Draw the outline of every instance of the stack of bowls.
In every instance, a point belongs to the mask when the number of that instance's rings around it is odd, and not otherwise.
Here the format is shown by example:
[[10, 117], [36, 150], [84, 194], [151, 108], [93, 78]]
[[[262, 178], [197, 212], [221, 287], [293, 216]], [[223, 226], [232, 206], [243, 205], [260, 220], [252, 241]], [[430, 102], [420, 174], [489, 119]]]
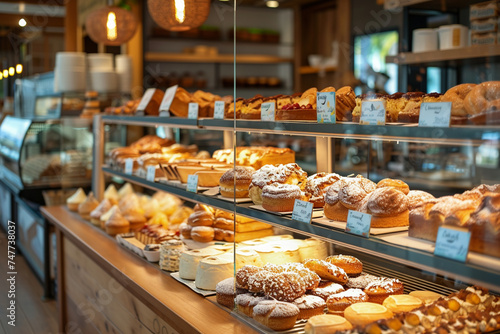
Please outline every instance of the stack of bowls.
[[115, 57], [116, 65], [116, 72], [118, 77], [119, 83], [119, 91], [122, 93], [130, 94], [132, 89], [131, 84], [132, 86], [132, 61], [130, 56], [126, 55], [118, 55]]
[[86, 57], [85, 53], [75, 52], [57, 52], [56, 56], [54, 80], [54, 92], [82, 92], [86, 90]]
[[97, 53], [99, 54], [90, 54], [87, 56], [88, 60], [89, 70], [89, 75], [90, 87], [87, 89], [103, 93], [110, 92], [116, 92], [118, 89], [118, 80], [116, 72], [114, 71], [113, 60], [113, 55], [111, 54]]

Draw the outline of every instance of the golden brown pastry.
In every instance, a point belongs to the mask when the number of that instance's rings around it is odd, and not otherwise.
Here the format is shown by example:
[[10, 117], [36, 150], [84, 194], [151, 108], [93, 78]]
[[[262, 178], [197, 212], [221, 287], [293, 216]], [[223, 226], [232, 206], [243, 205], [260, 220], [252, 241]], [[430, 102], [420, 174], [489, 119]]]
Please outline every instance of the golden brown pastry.
[[121, 210], [115, 210], [108, 219], [107, 219], [105, 223], [105, 227], [106, 233], [113, 236], [117, 234], [128, 233], [129, 231], [130, 225], [128, 221], [123, 217], [120, 211]]
[[309, 195], [302, 191], [298, 185], [277, 183], [273, 183], [263, 187], [261, 196], [262, 200], [262, 206], [265, 210], [277, 212], [283, 212], [292, 211], [296, 200], [308, 201], [310, 195]]
[[404, 110], [407, 100], [403, 97], [404, 93], [398, 92], [391, 95], [388, 95], [386, 99], [386, 122], [398, 122], [398, 116], [400, 111]]
[[336, 102], [336, 121], [352, 121], [352, 113], [356, 105], [355, 96], [353, 89], [349, 86], [344, 86], [337, 91], [335, 96]]
[[405, 109], [401, 111], [398, 115], [398, 121], [406, 123], [418, 123], [419, 119], [420, 112], [420, 108], [422, 101], [424, 93], [420, 92], [410, 92], [412, 93], [407, 93], [402, 96], [407, 100], [405, 107]]
[[376, 187], [379, 188], [388, 187], [392, 187], [402, 192], [406, 195], [408, 194], [410, 190], [408, 185], [404, 182], [400, 180], [386, 178], [378, 182]]
[[306, 334], [326, 334], [339, 332], [348, 330], [352, 329], [352, 324], [343, 317], [337, 315], [329, 314], [322, 314], [324, 315], [319, 315], [309, 318], [304, 328]]
[[66, 200], [67, 205], [69, 210], [76, 212], [78, 211], [78, 206], [79, 208], [80, 203], [84, 202], [87, 196], [85, 194], [84, 190], [80, 187], [77, 191]]
[[408, 199], [404, 193], [392, 187], [384, 187], [382, 188], [378, 188], [366, 196], [359, 210], [361, 212], [367, 213], [372, 215], [371, 226], [373, 228], [380, 228], [406, 226], [409, 226], [409, 220]]
[[442, 96], [441, 101], [444, 102], [452, 102], [452, 106], [451, 113], [452, 116], [461, 116], [463, 117], [468, 115], [467, 111], [464, 104], [464, 100], [469, 93], [477, 84], [473, 84], [466, 83], [455, 86], [451, 88]]
[[100, 217], [105, 213], [110, 210], [113, 205], [109, 199], [105, 198], [90, 214], [90, 220], [93, 225], [100, 226]]
[[325, 204], [324, 198], [328, 187], [330, 186], [341, 178], [338, 174], [321, 172], [316, 174], [312, 175], [307, 178], [306, 185], [304, 191], [310, 195], [309, 201], [313, 203], [315, 208], [323, 207]]
[[221, 196], [231, 198], [235, 197], [238, 198], [243, 198], [248, 197], [248, 190], [251, 183], [252, 179], [253, 170], [245, 167], [237, 166], [233, 169], [231, 169], [224, 173], [219, 180]]
[[90, 214], [99, 204], [99, 203], [96, 199], [93, 194], [93, 192], [90, 192], [86, 199], [81, 203], [79, 204], [78, 208], [78, 212], [82, 218], [86, 220], [90, 220]]
[[366, 326], [371, 323], [381, 319], [390, 319], [394, 314], [382, 305], [374, 303], [368, 302], [363, 303], [357, 303], [350, 306], [344, 311], [344, 315], [347, 320], [354, 325]]

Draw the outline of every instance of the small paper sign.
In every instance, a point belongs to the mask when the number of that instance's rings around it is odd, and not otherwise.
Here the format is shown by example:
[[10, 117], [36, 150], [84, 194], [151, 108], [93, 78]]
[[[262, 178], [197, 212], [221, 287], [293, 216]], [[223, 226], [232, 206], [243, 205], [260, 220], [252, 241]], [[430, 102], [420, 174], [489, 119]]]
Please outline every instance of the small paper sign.
[[186, 190], [190, 192], [192, 192], [196, 193], [198, 189], [198, 175], [188, 175], [187, 186]]
[[137, 111], [144, 111], [148, 105], [154, 94], [156, 89], [154, 88], [151, 88], [147, 89], [142, 98], [137, 108]]
[[175, 85], [167, 89], [161, 102], [159, 110], [163, 117], [164, 116], [170, 116], [169, 109], [173, 100], [175, 96], [178, 85]]
[[133, 173], [133, 159], [129, 158], [125, 160], [125, 168], [124, 173], [130, 175]]
[[318, 92], [317, 95], [317, 123], [336, 123], [336, 99], [335, 92]]
[[199, 106], [198, 103], [189, 103], [188, 108], [188, 119], [197, 119], [198, 117]]
[[215, 101], [214, 108], [214, 119], [224, 119], [224, 113], [225, 105], [224, 101]]
[[146, 179], [151, 182], [153, 182], [155, 181], [156, 171], [156, 166], [152, 165], [149, 165], [147, 168], [147, 170]]
[[427, 103], [421, 103], [419, 119], [419, 126], [432, 127], [449, 127], [450, 125], [451, 112], [452, 102], [433, 102]]
[[305, 223], [309, 224], [311, 222], [312, 216], [313, 207], [313, 203], [295, 199], [295, 201], [293, 210], [292, 215], [292, 219], [295, 220]]
[[370, 125], [385, 125], [386, 121], [386, 114], [385, 101], [362, 101], [360, 121], [359, 124]]
[[275, 121], [275, 104], [276, 103], [272, 102], [261, 103], [261, 120], [264, 121]]
[[352, 210], [349, 210], [347, 220], [346, 228], [345, 230], [346, 232], [362, 236], [368, 238], [370, 233], [371, 221], [372, 215]]
[[436, 241], [435, 246], [434, 254], [440, 256], [463, 262], [466, 261], [468, 252], [471, 234], [468, 230], [464, 229], [459, 229], [444, 227], [439, 227]]

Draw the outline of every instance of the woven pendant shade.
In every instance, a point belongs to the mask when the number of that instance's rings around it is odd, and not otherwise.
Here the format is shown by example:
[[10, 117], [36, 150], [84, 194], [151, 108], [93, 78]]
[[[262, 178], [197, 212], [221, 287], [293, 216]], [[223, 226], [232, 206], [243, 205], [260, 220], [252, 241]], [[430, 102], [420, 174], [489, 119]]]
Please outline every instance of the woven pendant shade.
[[132, 13], [124, 9], [114, 6], [107, 6], [91, 12], [86, 20], [86, 30], [89, 36], [94, 42], [114, 46], [118, 46], [125, 43], [131, 39], [135, 33], [137, 28], [137, 21]]
[[186, 31], [200, 26], [207, 19], [210, 8], [210, 0], [148, 0], [148, 9], [154, 21], [161, 27], [167, 30], [174, 31]]

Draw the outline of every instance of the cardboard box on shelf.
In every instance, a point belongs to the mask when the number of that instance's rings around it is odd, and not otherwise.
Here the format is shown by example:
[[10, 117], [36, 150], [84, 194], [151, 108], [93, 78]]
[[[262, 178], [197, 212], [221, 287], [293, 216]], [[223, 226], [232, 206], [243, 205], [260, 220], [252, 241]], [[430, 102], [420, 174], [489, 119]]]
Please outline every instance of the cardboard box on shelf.
[[470, 5], [470, 9], [469, 18], [471, 20], [481, 19], [498, 16], [500, 9], [500, 5], [498, 0], [489, 1], [476, 4]]
[[490, 17], [492, 18], [471, 21], [470, 25], [471, 33], [479, 33], [494, 32], [498, 31], [499, 22], [499, 18], [497, 17]]
[[471, 34], [471, 45], [493, 45], [497, 44], [497, 34], [494, 32], [490, 32], [488, 33], [481, 34], [477, 33]]

